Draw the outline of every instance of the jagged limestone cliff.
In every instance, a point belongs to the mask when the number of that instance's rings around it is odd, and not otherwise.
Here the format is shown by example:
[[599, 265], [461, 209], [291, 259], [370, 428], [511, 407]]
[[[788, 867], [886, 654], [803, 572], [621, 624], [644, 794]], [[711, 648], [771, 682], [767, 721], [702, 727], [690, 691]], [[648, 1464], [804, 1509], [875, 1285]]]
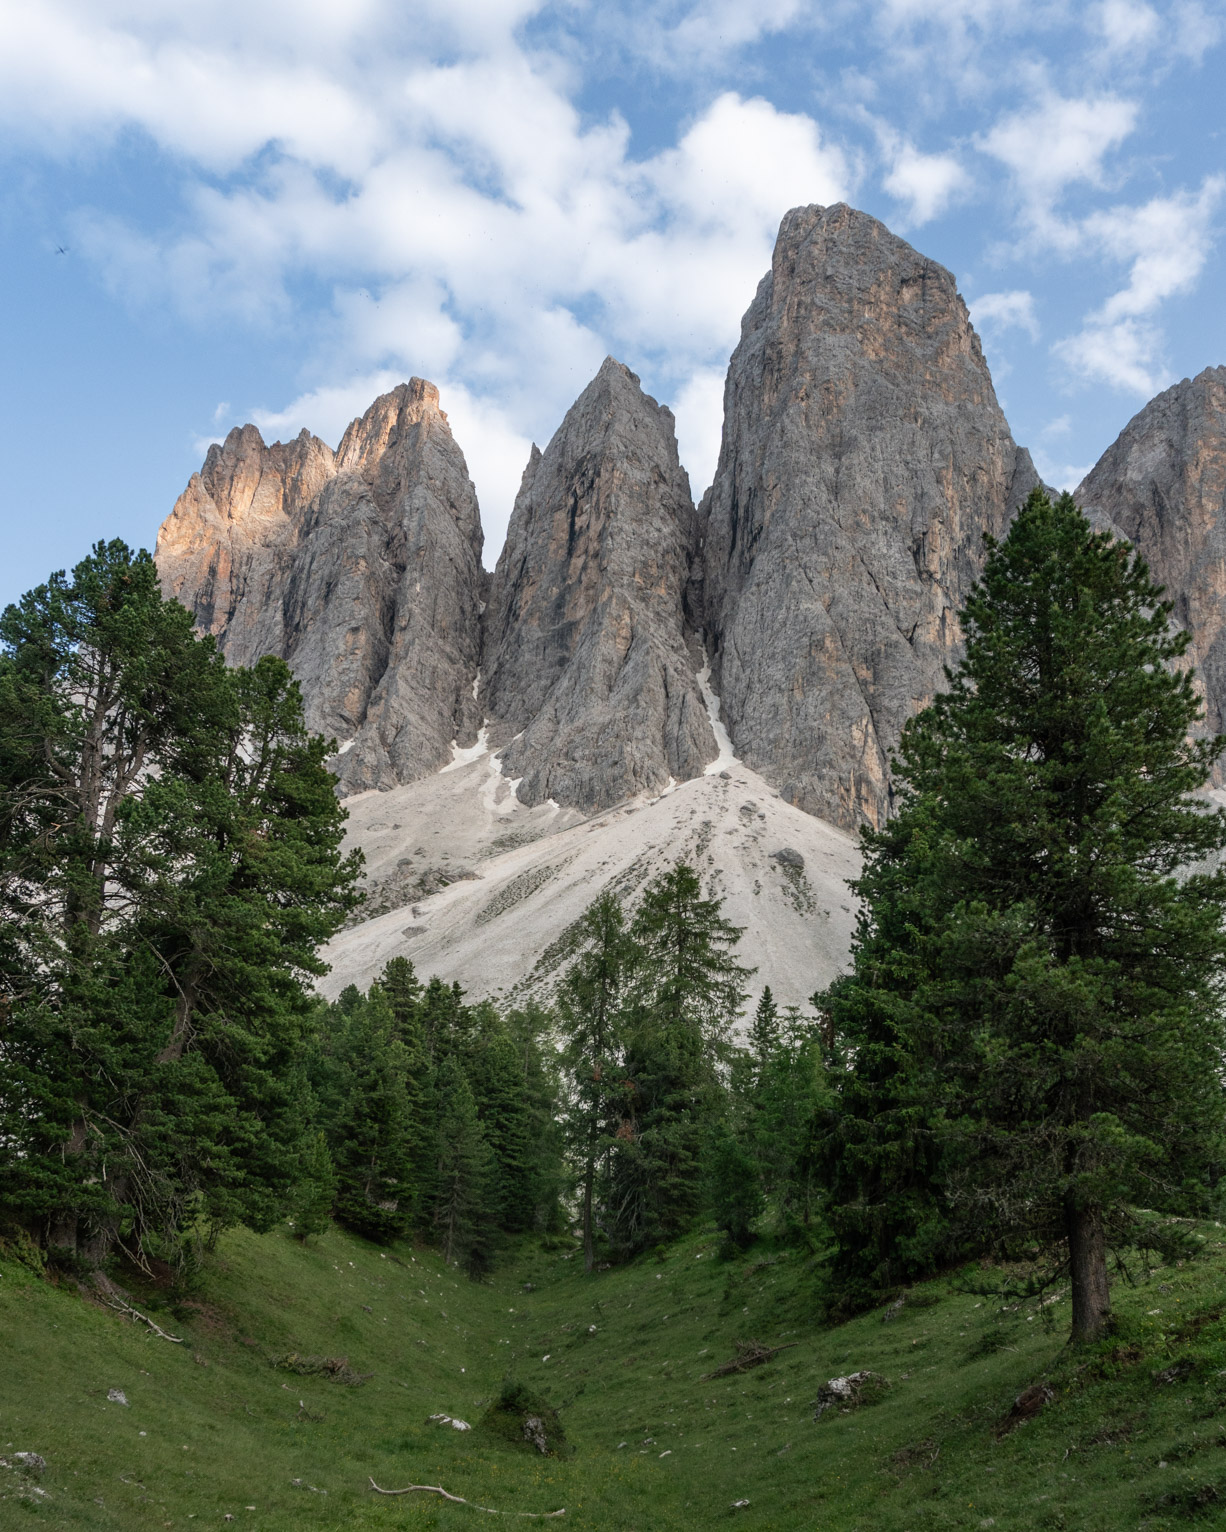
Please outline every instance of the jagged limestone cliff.
[[336, 768], [344, 793], [408, 781], [449, 761], [452, 741], [471, 742], [479, 722], [473, 688], [479, 662], [480, 616], [488, 580], [481, 567], [482, 535], [476, 496], [433, 385], [415, 378], [380, 398], [349, 427], [336, 453], [305, 433], [291, 444], [266, 446], [252, 425], [231, 432], [223, 446], [211, 448], [202, 471], [194, 476], [158, 535], [157, 559], [166, 590], [190, 608], [233, 663], [250, 664], [264, 652], [288, 660], [302, 685], [309, 725], [341, 743]]
[[951, 275], [866, 215], [843, 206], [795, 208], [782, 221], [772, 265], [745, 317], [726, 383], [724, 435], [717, 473], [706, 501], [706, 621], [724, 713], [737, 753], [801, 807], [841, 825], [882, 821], [890, 800], [888, 757], [907, 718], [930, 700], [961, 640], [956, 614], [982, 565], [984, 532], [998, 535], [1037, 479], [1028, 454], [1016, 447], [997, 401], [980, 346]]
[[[1220, 734], [1226, 726], [1226, 367], [1209, 368], [1161, 393], [1136, 415], [1078, 488], [1074, 498], [1094, 521], [1135, 544], [1174, 604], [1173, 620], [1192, 634], [1188, 658], [1195, 665], [1205, 701], [1205, 730]], [[1216, 780], [1224, 780], [1220, 763]]]
[[487, 617], [481, 700], [499, 738], [514, 737], [503, 752], [503, 770], [520, 781], [519, 795], [526, 804], [550, 799], [591, 810], [697, 775], [718, 752], [696, 677], [702, 655], [686, 609], [686, 591], [699, 532], [685, 472], [679, 464], [672, 414], [642, 392], [637, 376], [610, 357], [567, 415], [543, 454], [532, 451], [494, 577]]

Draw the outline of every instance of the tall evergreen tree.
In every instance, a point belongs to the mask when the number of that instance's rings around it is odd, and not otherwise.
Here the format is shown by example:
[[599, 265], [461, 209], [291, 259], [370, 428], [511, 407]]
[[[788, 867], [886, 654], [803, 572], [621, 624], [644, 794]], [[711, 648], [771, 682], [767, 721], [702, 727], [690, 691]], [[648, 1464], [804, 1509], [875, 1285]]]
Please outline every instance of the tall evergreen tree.
[[409, 1074], [406, 1048], [398, 1037], [395, 1017], [382, 988], [377, 984], [344, 1014], [333, 1048], [339, 1071], [339, 1103], [329, 1125], [329, 1147], [337, 1185], [335, 1209], [339, 1222], [376, 1242], [388, 1242], [403, 1235], [412, 1224], [415, 1184], [411, 1148], [411, 1102], [407, 1082]]
[[393, 1034], [401, 1050], [405, 1107], [405, 1147], [409, 1163], [410, 1207], [414, 1219], [419, 1218], [431, 1195], [437, 1112], [434, 1071], [430, 1059], [423, 1015], [425, 992], [409, 960], [399, 956], [388, 963], [377, 983], [391, 1013]]
[[322, 970], [314, 952], [353, 904], [357, 862], [340, 856], [343, 817], [323, 762], [328, 746], [305, 733], [296, 686], [283, 663], [268, 659], [251, 672], [227, 671], [211, 640], [196, 638], [188, 612], [163, 598], [151, 557], [103, 543], [67, 577], [58, 574], [0, 617], [0, 974], [7, 999], [0, 1038], [0, 1153], [5, 1211], [62, 1251], [96, 1263], [123, 1237], [166, 1249], [190, 1221], [270, 1223], [289, 1206], [304, 1132], [292, 1066], [310, 1011], [307, 983]]
[[492, 1261], [496, 1240], [494, 1160], [479, 1119], [472, 1090], [456, 1056], [444, 1056], [439, 1070], [438, 1091], [439, 1107], [435, 1201], [433, 1211], [434, 1227], [444, 1258], [476, 1276], [485, 1270]]
[[619, 1094], [615, 1083], [622, 1056], [622, 1031], [625, 988], [633, 954], [620, 902], [607, 891], [585, 912], [581, 924], [581, 948], [558, 987], [556, 1002], [558, 1021], [564, 1042], [563, 1063], [570, 1090], [564, 1126], [569, 1149], [578, 1165], [585, 1270], [591, 1272], [595, 1264], [596, 1175], [617, 1130]]
[[719, 898], [704, 898], [696, 871], [681, 863], [649, 884], [632, 927], [636, 953], [625, 1039], [621, 1123], [615, 1136], [610, 1191], [610, 1230], [622, 1250], [631, 1251], [677, 1236], [694, 1217], [701, 1203], [703, 1121], [718, 1109], [730, 1029], [745, 999], [744, 982], [749, 973], [731, 954], [742, 932], [723, 917]]
[[1197, 797], [1223, 742], [1189, 739], [1200, 712], [1184, 634], [1169, 629], [1170, 607], [1130, 549], [1092, 531], [1068, 495], [1052, 505], [1036, 490], [989, 561], [963, 615], [968, 649], [945, 694], [906, 728], [901, 749], [902, 804], [895, 820], [868, 835], [853, 971], [826, 999], [842, 1048], [838, 1106], [825, 1143], [841, 1277], [870, 1291], [991, 1240], [1006, 1251], [1031, 1238], [1062, 1251], [1072, 1285], [1074, 1337], [1096, 1336], [1109, 1318], [1107, 1247], [1135, 1236], [1135, 1205], [1190, 1212], [1203, 1205], [1223, 1145], [1222, 986], [1226, 876], [1203, 863], [1226, 845], [1226, 819]]

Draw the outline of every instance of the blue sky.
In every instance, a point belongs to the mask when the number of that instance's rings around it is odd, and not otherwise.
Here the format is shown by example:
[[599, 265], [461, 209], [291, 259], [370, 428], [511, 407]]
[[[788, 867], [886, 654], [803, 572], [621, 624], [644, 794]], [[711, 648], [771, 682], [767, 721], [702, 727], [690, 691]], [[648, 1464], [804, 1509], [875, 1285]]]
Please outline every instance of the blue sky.
[[683, 460], [699, 495], [715, 466], [723, 370], [786, 208], [847, 199], [952, 269], [972, 309], [1010, 424], [1052, 482], [1072, 485], [1152, 393], [1226, 357], [1222, 226], [1226, 213], [1226, 10], [1225, 1], [852, 0], [589, 0], [0, 0], [0, 252], [4, 281], [0, 400], [10, 460], [0, 504], [0, 601], [9, 600], [107, 535], [147, 545], [212, 438], [252, 418], [270, 440], [310, 427], [332, 443], [378, 392], [414, 372], [437, 382], [479, 491], [492, 564], [532, 438], [544, 443], [608, 351], [625, 361], [677, 415]]

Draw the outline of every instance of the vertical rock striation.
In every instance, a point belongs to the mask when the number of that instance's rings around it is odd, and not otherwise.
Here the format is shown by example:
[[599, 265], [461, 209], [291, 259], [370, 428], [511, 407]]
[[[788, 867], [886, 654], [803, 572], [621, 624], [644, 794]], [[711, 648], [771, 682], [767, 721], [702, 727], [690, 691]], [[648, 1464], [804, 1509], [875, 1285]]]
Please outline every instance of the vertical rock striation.
[[408, 781], [447, 762], [452, 739], [472, 740], [478, 720], [472, 689], [479, 661], [481, 609], [488, 579], [481, 568], [482, 533], [475, 493], [432, 384], [415, 379], [382, 396], [348, 428], [336, 454], [306, 432], [290, 445], [266, 446], [253, 426], [232, 432], [191, 481], [158, 535], [157, 558], [165, 588], [192, 610], [232, 663], [249, 664], [266, 652], [286, 658], [302, 685], [309, 726], [343, 742], [335, 767], [344, 793]]
[[956, 614], [982, 565], [984, 532], [999, 535], [1037, 478], [1027, 452], [1016, 448], [996, 398], [980, 346], [950, 272], [920, 255], [873, 218], [841, 205], [794, 209], [782, 221], [772, 265], [745, 317], [727, 377], [723, 442], [715, 481], [706, 498], [705, 614], [724, 715], [738, 754], [800, 807], [842, 825], [881, 822], [890, 801], [888, 759], [906, 719], [929, 700], [962, 641]]
[[672, 414], [641, 391], [637, 377], [610, 357], [570, 411], [544, 453], [534, 448], [514, 507], [505, 547], [495, 571], [487, 616], [481, 702], [503, 736], [516, 736], [502, 755], [504, 773], [520, 779], [519, 796], [528, 804], [550, 799], [591, 810], [696, 774], [718, 753], [695, 673], [701, 652], [686, 612], [686, 588], [699, 539], [687, 476], [679, 464]]
[[[1075, 498], [1093, 521], [1133, 542], [1174, 604], [1173, 619], [1192, 634], [1189, 654], [1204, 692], [1207, 731], [1220, 734], [1226, 726], [1226, 367], [1209, 368], [1161, 393], [1135, 416], [1075, 492]], [[1216, 780], [1224, 781], [1220, 762]]]

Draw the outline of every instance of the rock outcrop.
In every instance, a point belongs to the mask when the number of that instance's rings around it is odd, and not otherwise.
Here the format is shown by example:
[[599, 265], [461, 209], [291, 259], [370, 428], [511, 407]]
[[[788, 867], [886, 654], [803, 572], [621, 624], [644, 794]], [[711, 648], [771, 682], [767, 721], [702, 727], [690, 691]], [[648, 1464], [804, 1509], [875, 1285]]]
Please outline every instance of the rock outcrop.
[[[1226, 367], [1215, 367], [1165, 390], [1136, 415], [1078, 488], [1074, 497], [1093, 521], [1134, 543], [1174, 604], [1173, 619], [1192, 634], [1189, 654], [1204, 692], [1207, 731], [1220, 734], [1226, 726]], [[1217, 781], [1223, 780], [1219, 763]]]
[[498, 740], [513, 737], [502, 753], [502, 767], [528, 805], [550, 799], [591, 810], [697, 775], [718, 752], [696, 675], [702, 654], [685, 606], [698, 529], [686, 474], [679, 464], [672, 414], [641, 391], [638, 378], [610, 357], [576, 402], [543, 454], [533, 448], [491, 587], [480, 699]]
[[249, 664], [266, 652], [286, 658], [302, 685], [309, 726], [341, 742], [335, 765], [343, 793], [409, 781], [450, 761], [452, 742], [471, 743], [479, 721], [474, 689], [480, 650], [480, 616], [488, 581], [481, 567], [482, 535], [476, 496], [432, 384], [416, 378], [381, 397], [349, 427], [336, 453], [305, 433], [291, 444], [266, 446], [252, 425], [231, 432], [223, 446], [213, 447], [160, 531], [156, 556], [167, 593], [185, 602], [232, 663]]
[[1037, 478], [1027, 452], [1016, 447], [999, 407], [979, 342], [949, 271], [922, 256], [873, 218], [841, 205], [794, 209], [782, 221], [772, 265], [747, 313], [727, 377], [723, 442], [716, 477], [706, 499], [705, 612], [714, 674], [734, 748], [743, 760], [779, 786], [787, 800], [841, 825], [882, 821], [890, 801], [888, 759], [906, 719], [929, 700], [962, 642], [956, 614], [982, 565], [984, 532], [999, 535]]

